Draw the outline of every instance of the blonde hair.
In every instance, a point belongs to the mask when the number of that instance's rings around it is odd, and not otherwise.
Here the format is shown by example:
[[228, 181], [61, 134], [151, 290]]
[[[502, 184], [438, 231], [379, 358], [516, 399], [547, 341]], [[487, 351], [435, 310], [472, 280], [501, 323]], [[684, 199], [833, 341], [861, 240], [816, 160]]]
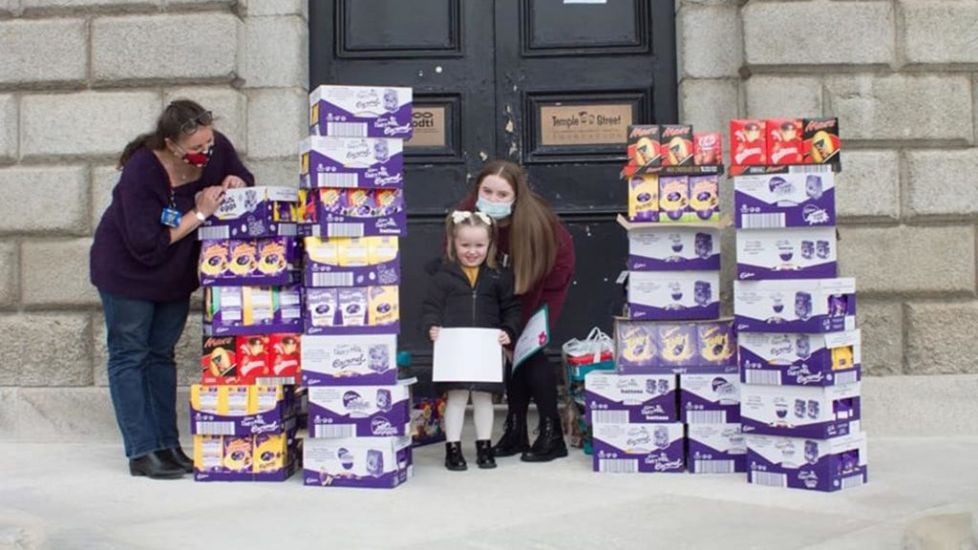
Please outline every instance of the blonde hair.
[[491, 175], [504, 179], [512, 186], [515, 196], [512, 214], [509, 244], [515, 281], [515, 294], [525, 294], [551, 271], [556, 263], [557, 249], [556, 229], [559, 222], [556, 216], [544, 199], [530, 188], [524, 170], [516, 164], [505, 160], [494, 160], [487, 163], [476, 178], [475, 195], [478, 199], [480, 187], [484, 178]]
[[490, 240], [485, 261], [486, 265], [493, 269], [497, 269], [496, 252], [497, 229], [491, 218], [481, 212], [453, 211], [446, 218], [446, 257], [449, 262], [458, 262], [455, 252], [455, 241], [457, 229], [464, 226], [485, 228]]

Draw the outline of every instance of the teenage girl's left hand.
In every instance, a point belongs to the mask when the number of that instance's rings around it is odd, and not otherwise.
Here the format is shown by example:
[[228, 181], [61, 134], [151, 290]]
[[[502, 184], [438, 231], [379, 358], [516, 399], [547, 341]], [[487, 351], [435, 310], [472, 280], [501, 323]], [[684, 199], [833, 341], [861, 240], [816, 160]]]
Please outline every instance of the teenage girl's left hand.
[[239, 188], [246, 187], [246, 182], [238, 176], [229, 175], [224, 178], [221, 185], [224, 189], [233, 188]]
[[499, 334], [499, 343], [504, 346], [508, 345], [511, 343], [511, 339], [506, 331], [501, 330]]

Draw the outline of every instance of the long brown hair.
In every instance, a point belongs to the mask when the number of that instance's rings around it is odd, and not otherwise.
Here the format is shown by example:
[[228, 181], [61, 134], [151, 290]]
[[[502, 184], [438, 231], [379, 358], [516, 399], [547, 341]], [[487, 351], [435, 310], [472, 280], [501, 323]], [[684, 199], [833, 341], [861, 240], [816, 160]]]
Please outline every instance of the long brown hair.
[[501, 177], [511, 185], [515, 194], [515, 200], [510, 220], [511, 227], [509, 243], [515, 282], [515, 294], [524, 294], [545, 277], [554, 267], [557, 253], [556, 230], [559, 221], [550, 207], [542, 197], [530, 188], [525, 171], [518, 165], [509, 161], [497, 159], [487, 162], [476, 178], [475, 195], [478, 199], [481, 184], [484, 178], [491, 175]]
[[455, 250], [456, 229], [463, 226], [480, 227], [485, 228], [489, 237], [489, 244], [485, 261], [486, 265], [493, 270], [497, 268], [496, 253], [497, 229], [496, 224], [486, 214], [464, 211], [454, 211], [447, 216], [445, 221], [446, 239], [446, 257], [449, 262], [457, 261]]
[[118, 161], [117, 168], [121, 170], [137, 150], [143, 147], [147, 147], [153, 150], [162, 150], [165, 146], [165, 140], [177, 141], [181, 136], [181, 129], [187, 122], [196, 120], [207, 111], [202, 106], [191, 100], [182, 99], [171, 102], [158, 117], [155, 130], [138, 136], [126, 145]]

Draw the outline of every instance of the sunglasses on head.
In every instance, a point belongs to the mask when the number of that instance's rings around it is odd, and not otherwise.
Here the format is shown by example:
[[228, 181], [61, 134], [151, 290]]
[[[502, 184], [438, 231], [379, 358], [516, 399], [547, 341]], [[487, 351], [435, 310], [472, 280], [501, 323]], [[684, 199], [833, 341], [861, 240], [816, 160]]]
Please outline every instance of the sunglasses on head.
[[213, 121], [213, 116], [211, 111], [204, 111], [198, 116], [183, 123], [180, 128], [181, 132], [185, 135], [193, 135], [198, 130], [200, 126], [209, 126]]

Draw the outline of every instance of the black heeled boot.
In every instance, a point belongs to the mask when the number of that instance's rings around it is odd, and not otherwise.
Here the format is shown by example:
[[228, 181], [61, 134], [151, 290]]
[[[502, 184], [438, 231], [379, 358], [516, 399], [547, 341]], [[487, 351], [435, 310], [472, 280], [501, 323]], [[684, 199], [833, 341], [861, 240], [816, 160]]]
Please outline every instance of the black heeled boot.
[[478, 440], [474, 443], [476, 444], [477, 458], [477, 466], [481, 469], [489, 469], [496, 468], [496, 463], [494, 459], [492, 445], [490, 440]]
[[185, 454], [181, 447], [177, 447], [166, 450], [169, 454], [171, 461], [172, 462], [183, 468], [186, 473], [193, 473], [194, 469], [194, 463], [192, 459]]
[[507, 416], [504, 425], [504, 432], [498, 442], [493, 449], [493, 453], [495, 457], [506, 457], [516, 455], [529, 450], [529, 442], [527, 430], [526, 415], [510, 412]]
[[170, 454], [168, 450], [157, 450], [129, 461], [129, 468], [132, 476], [144, 476], [153, 479], [177, 479], [182, 477], [185, 473], [183, 467], [173, 462], [170, 458]]
[[541, 422], [540, 433], [537, 439], [529, 449], [521, 455], [521, 460], [527, 462], [547, 462], [557, 458], [566, 457], [568, 453], [564, 440], [559, 418], [543, 418]]
[[459, 442], [448, 442], [446, 445], [446, 450], [445, 467], [451, 471], [463, 471], [467, 470], [467, 464], [463, 455], [462, 456], [461, 443]]

